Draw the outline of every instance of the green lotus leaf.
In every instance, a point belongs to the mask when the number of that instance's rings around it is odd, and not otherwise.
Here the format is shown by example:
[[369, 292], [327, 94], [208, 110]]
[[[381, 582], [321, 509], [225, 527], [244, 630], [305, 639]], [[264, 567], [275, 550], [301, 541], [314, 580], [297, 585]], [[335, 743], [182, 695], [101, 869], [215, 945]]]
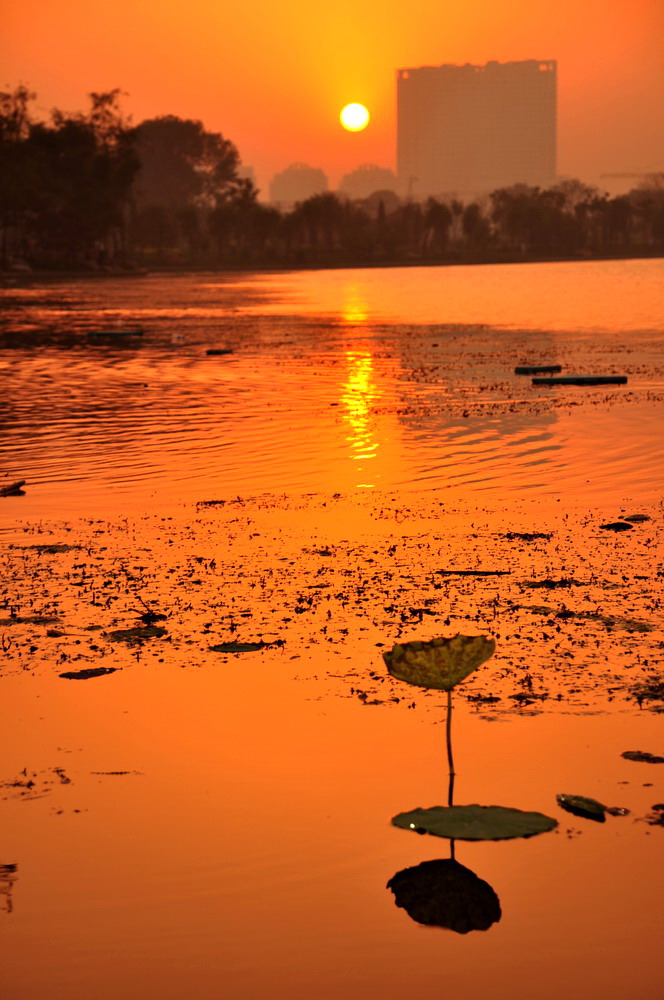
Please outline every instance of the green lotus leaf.
[[493, 655], [495, 648], [495, 640], [480, 636], [466, 636], [458, 634], [450, 638], [435, 638], [427, 642], [415, 641], [396, 645], [383, 655], [389, 673], [396, 678], [420, 687], [450, 691]]
[[526, 812], [512, 808], [496, 806], [482, 806], [474, 804], [465, 806], [433, 807], [427, 809], [419, 808], [399, 814], [391, 819], [392, 824], [399, 827], [450, 839], [470, 840], [475, 841], [526, 838], [554, 829], [558, 824], [556, 820], [538, 812]]

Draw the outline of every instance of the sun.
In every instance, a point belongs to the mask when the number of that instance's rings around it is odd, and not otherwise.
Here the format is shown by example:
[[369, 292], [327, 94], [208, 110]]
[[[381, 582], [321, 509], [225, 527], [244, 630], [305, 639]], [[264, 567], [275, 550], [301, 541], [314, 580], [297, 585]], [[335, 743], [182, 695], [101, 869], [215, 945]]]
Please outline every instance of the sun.
[[340, 121], [342, 125], [346, 130], [355, 132], [363, 130], [369, 124], [370, 116], [368, 109], [364, 105], [357, 103], [352, 103], [345, 106], [340, 113]]

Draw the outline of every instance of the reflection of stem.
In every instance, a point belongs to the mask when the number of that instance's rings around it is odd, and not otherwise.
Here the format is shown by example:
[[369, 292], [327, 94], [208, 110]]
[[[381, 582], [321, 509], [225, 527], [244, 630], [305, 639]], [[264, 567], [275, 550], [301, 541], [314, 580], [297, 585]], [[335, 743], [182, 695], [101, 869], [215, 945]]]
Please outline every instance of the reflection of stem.
[[454, 861], [455, 859], [455, 841], [453, 837], [450, 841], [450, 860]]
[[452, 695], [451, 690], [447, 692], [447, 713], [446, 728], [447, 750], [449, 769], [449, 779], [448, 802], [448, 806], [452, 806], [453, 802], [454, 780], [455, 776], [453, 756], [452, 751], [451, 734], [452, 712]]

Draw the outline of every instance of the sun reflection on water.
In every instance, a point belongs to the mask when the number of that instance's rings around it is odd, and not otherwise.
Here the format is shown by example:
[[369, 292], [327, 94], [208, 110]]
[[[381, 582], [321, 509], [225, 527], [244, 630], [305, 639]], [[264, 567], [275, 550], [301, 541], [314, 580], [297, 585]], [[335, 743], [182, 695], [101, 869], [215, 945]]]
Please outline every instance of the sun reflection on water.
[[372, 410], [375, 402], [381, 394], [374, 381], [373, 357], [369, 351], [346, 351], [346, 358], [348, 369], [347, 381], [343, 384], [341, 400], [344, 410], [344, 419], [349, 426], [349, 433], [346, 439], [349, 443], [351, 459], [357, 462], [358, 488], [373, 488], [375, 484], [372, 480], [372, 475], [366, 476], [365, 463], [376, 458], [379, 443], [375, 436]]
[[352, 284], [346, 287], [343, 292], [344, 302], [342, 313], [342, 318], [347, 324], [354, 325], [361, 325], [367, 322], [369, 315], [369, 309], [365, 298], [359, 290], [356, 285]]

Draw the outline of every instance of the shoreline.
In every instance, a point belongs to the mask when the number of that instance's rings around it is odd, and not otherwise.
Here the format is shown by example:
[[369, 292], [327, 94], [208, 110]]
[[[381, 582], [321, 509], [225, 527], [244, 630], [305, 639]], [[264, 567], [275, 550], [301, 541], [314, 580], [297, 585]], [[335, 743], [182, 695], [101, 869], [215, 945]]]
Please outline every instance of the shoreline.
[[247, 262], [234, 264], [227, 262], [217, 265], [211, 263], [199, 264], [160, 264], [136, 268], [74, 269], [0, 270], [0, 288], [10, 288], [30, 287], [35, 281], [54, 282], [65, 280], [136, 278], [165, 274], [215, 273], [220, 274], [272, 274], [338, 270], [379, 270], [397, 268], [439, 268], [502, 265], [522, 265], [548, 263], [592, 263], [601, 261], [628, 260], [664, 260], [664, 251], [657, 250], [651, 253], [624, 253], [581, 255], [530, 255], [526, 257], [514, 255], [444, 260], [410, 259], [375, 261], [312, 262], [287, 265], [251, 264]]

